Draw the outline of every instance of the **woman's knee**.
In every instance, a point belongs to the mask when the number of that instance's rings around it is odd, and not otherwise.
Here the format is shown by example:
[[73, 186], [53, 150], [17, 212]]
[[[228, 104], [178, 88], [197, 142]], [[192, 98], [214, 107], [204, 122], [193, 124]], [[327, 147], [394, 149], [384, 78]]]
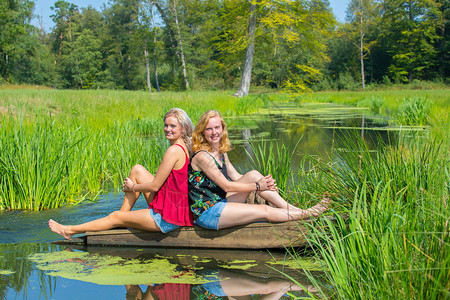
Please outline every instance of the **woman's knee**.
[[107, 217], [109, 221], [110, 221], [113, 226], [118, 226], [122, 225], [123, 221], [121, 217], [123, 214], [123, 212], [119, 211], [115, 211], [111, 213], [107, 216]]
[[256, 181], [260, 180], [263, 176], [260, 172], [256, 170], [253, 170], [248, 172], [245, 174], [249, 177], [248, 178], [253, 180]]
[[137, 164], [133, 166], [130, 172], [130, 178], [137, 178], [139, 177], [146, 172], [148, 172], [142, 165], [138, 164]]

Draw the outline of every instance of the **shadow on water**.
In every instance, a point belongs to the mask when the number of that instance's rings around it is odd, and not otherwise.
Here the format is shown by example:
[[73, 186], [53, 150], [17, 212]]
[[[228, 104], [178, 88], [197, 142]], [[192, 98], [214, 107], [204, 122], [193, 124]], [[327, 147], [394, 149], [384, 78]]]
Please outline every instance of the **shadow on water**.
[[[319, 266], [307, 260], [303, 262], [291, 261], [286, 252], [203, 250], [115, 248], [66, 248], [48, 243], [60, 238], [48, 229], [47, 221], [52, 218], [64, 224], [76, 224], [103, 217], [120, 208], [123, 196], [121, 192], [101, 195], [95, 203], [85, 203], [77, 206], [39, 212], [13, 211], [15, 212], [0, 212], [0, 299], [67, 299], [107, 299], [115, 298], [138, 299], [151, 298], [168, 299], [208, 299], [247, 295], [269, 295], [276, 300], [287, 295], [305, 296], [306, 292], [289, 280], [280, 271], [295, 278], [305, 289], [313, 289], [301, 269], [320, 270]], [[339, 137], [350, 131], [365, 138], [369, 148], [377, 149], [380, 138], [387, 145], [398, 142], [398, 134], [388, 126], [387, 120], [376, 117], [367, 117], [364, 110], [327, 104], [314, 105], [306, 104], [302, 107], [280, 104], [257, 115], [226, 119], [234, 148], [229, 157], [237, 167], [246, 169], [247, 156], [245, 149], [251, 153], [248, 140], [259, 141], [274, 139], [285, 144], [296, 144], [301, 137], [297, 150], [298, 157], [293, 158], [293, 165], [305, 154], [324, 156], [329, 149], [343, 147], [339, 143]], [[135, 209], [146, 208], [145, 201], [138, 201]], [[316, 271], [317, 279], [323, 274]]]

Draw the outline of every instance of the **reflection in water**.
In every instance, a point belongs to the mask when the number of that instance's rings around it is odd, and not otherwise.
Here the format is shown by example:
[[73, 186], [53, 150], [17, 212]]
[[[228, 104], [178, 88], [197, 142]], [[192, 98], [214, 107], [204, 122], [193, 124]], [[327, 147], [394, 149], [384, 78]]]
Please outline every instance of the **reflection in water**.
[[[199, 285], [168, 283], [145, 286], [147, 290], [143, 291], [139, 285], [126, 285], [126, 300], [151, 299], [167, 300], [178, 299], [222, 299], [225, 297], [238, 297], [241, 299], [251, 299], [251, 296], [259, 295], [258, 299], [279, 299], [288, 293], [297, 297], [309, 295], [299, 286], [287, 280], [272, 278], [255, 277], [243, 272], [234, 272], [229, 270], [219, 269], [214, 270], [205, 270], [200, 272], [209, 282]], [[316, 292], [312, 286], [308, 286], [310, 294]]]
[[126, 285], [126, 300], [144, 300], [157, 299], [161, 300], [182, 299], [191, 299], [190, 295], [191, 291], [191, 284], [183, 284], [165, 283], [163, 284], [151, 285], [147, 285], [146, 290], [142, 291], [141, 287], [137, 285]]
[[23, 294], [25, 299], [27, 294], [31, 294], [34, 292], [29, 281], [35, 281], [40, 287], [44, 287], [38, 292], [45, 298], [50, 298], [52, 293], [51, 287], [55, 285], [56, 279], [45, 275], [45, 272], [35, 269], [31, 261], [27, 259], [30, 254], [49, 251], [50, 248], [55, 248], [55, 246], [51, 246], [44, 244], [0, 244], [0, 299], [9, 299], [8, 295], [11, 291], [15, 291], [18, 294]]
[[[96, 292], [103, 298], [151, 299], [218, 299], [229, 297], [256, 295], [260, 298], [278, 299], [287, 293], [298, 295], [308, 295], [301, 288], [290, 281], [279, 270], [294, 278], [304, 287], [315, 293], [304, 274], [298, 271], [299, 265], [290, 265], [283, 252], [247, 251], [197, 250], [163, 249], [107, 248], [100, 247], [88, 248], [89, 252], [68, 248], [62, 250], [59, 246], [42, 244], [19, 244], [3, 247], [1, 252], [2, 268], [14, 271], [11, 275], [0, 275], [2, 299], [16, 298], [33, 299], [65, 299], [69, 294], [71, 299], [83, 299], [89, 293], [91, 299]], [[8, 256], [8, 252], [17, 252], [16, 256]], [[308, 268], [308, 261], [303, 267]], [[22, 263], [17, 263], [18, 258]]]

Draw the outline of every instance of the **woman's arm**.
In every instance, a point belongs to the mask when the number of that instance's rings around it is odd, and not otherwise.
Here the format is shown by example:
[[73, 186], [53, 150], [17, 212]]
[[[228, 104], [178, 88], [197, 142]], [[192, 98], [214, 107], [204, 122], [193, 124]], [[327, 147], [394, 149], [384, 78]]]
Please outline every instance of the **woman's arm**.
[[228, 157], [227, 153], [223, 154], [225, 158], [225, 161], [229, 178], [233, 181], [236, 181], [242, 177], [243, 175], [238, 172], [232, 164]]
[[179, 160], [185, 159], [185, 155], [183, 150], [178, 146], [171, 145], [166, 151], [164, 155], [160, 165], [154, 178], [152, 182], [138, 183], [133, 183], [128, 177], [124, 181], [125, 191], [142, 192], [155, 192], [159, 190], [164, 183], [168, 177], [170, 173], [175, 166]]
[[[253, 182], [254, 183], [248, 183], [236, 182], [227, 180], [218, 168], [214, 160], [210, 155], [205, 152], [200, 152], [192, 159], [191, 164], [194, 170], [200, 170], [204, 172], [210, 180], [211, 180], [224, 190], [226, 192], [248, 192], [253, 191], [257, 189], [257, 184]], [[262, 178], [258, 182], [261, 191], [271, 190], [273, 189], [268, 187], [268, 176]]]

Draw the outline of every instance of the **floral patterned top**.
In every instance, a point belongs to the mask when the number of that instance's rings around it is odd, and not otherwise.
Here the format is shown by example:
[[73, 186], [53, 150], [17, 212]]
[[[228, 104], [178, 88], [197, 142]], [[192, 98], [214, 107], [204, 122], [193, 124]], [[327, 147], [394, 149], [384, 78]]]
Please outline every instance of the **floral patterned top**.
[[[188, 191], [191, 209], [194, 219], [197, 219], [205, 211], [210, 208], [215, 204], [226, 198], [226, 192], [207, 177], [207, 175], [202, 171], [195, 171], [189, 164], [188, 175]], [[196, 151], [191, 159], [192, 162], [193, 157], [201, 151], [208, 153], [215, 161], [216, 165], [225, 177], [230, 180], [228, 176], [224, 157], [222, 154], [222, 166], [217, 162], [213, 155], [205, 150]]]

